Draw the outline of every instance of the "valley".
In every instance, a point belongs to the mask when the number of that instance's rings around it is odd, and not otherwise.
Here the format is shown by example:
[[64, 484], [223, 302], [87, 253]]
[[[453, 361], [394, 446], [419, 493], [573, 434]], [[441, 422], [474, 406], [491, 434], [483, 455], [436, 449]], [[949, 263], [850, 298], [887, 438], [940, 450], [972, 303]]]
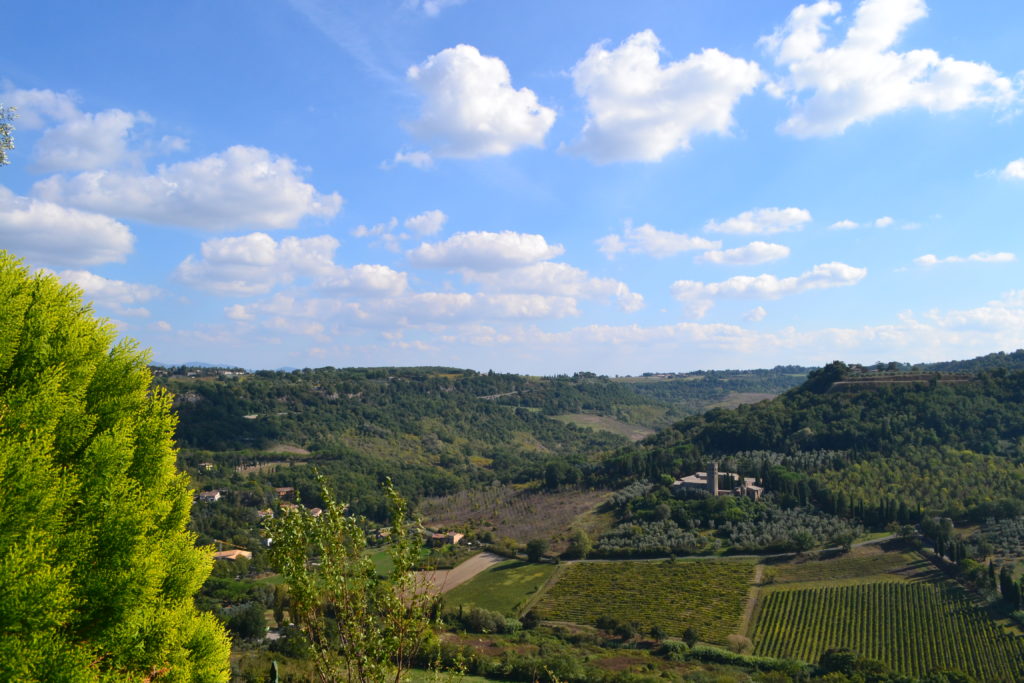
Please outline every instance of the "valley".
[[[1022, 676], [1024, 547], [1024, 422], [1024, 373], [1015, 367], [976, 371], [961, 363], [956, 381], [924, 382], [835, 364], [809, 372], [805, 382], [764, 398], [787, 373], [770, 371], [633, 378], [492, 376], [447, 368], [318, 370], [221, 377], [216, 369], [166, 374], [161, 380], [181, 398], [181, 460], [199, 490], [221, 492], [219, 501], [195, 504], [192, 523], [202, 542], [247, 550], [250, 558], [219, 562], [199, 601], [231, 624], [239, 610], [263, 611], [266, 633], [237, 631], [235, 668], [241, 680], [277, 659], [299, 681], [308, 667], [289, 622], [287, 591], [269, 565], [260, 519], [324, 506], [315, 475], [365, 520], [377, 573], [390, 573], [378, 481], [388, 475], [413, 503], [424, 528], [420, 580], [440, 597], [442, 666], [498, 680], [629, 681], [667, 679], [768, 680], [925, 680], [939, 671], [960, 671], [974, 681], [1013, 681]], [[248, 431], [238, 434], [218, 426], [227, 408]], [[693, 490], [679, 486], [687, 478], [703, 482]], [[668, 415], [683, 415], [667, 426], [657, 426]]]

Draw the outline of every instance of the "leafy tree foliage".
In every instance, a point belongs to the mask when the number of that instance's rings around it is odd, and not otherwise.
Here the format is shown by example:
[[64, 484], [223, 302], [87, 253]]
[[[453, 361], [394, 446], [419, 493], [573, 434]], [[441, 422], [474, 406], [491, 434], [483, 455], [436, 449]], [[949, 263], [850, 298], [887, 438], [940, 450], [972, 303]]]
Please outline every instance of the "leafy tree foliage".
[[195, 536], [186, 530], [192, 500], [186, 476], [175, 471], [172, 437], [175, 421], [166, 391], [152, 390], [146, 355], [130, 340], [115, 342], [115, 328], [95, 318], [76, 287], [63, 286], [55, 276], [32, 275], [12, 256], [0, 251], [0, 491], [0, 680], [106, 680], [226, 681], [229, 643], [214, 616], [198, 612], [192, 598], [210, 572], [210, 550], [195, 547]]
[[16, 107], [6, 107], [0, 103], [0, 166], [9, 165], [8, 151], [14, 149], [14, 143], [13, 134], [14, 128], [11, 122], [16, 118]]
[[548, 544], [546, 540], [542, 539], [531, 539], [526, 545], [527, 560], [534, 563], [539, 562], [548, 549]]
[[298, 508], [267, 524], [273, 539], [271, 559], [288, 582], [291, 613], [307, 639], [320, 678], [324, 681], [401, 681], [432, 635], [434, 605], [429, 593], [417, 585], [413, 571], [421, 544], [420, 532], [407, 524], [407, 505], [388, 480], [384, 488], [392, 510], [389, 552], [394, 567], [387, 576], [379, 575], [366, 549], [365, 519], [347, 513], [347, 506], [336, 502], [321, 478], [324, 507], [321, 517], [313, 517], [306, 508]]

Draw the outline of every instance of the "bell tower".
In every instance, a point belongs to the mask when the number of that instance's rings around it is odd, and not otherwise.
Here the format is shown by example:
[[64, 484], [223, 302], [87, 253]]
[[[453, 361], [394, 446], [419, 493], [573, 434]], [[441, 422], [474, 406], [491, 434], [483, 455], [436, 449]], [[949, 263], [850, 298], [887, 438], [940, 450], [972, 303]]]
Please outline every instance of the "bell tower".
[[718, 484], [719, 480], [719, 471], [717, 462], [711, 462], [708, 467], [707, 480], [708, 492], [713, 497], [717, 497], [719, 493], [719, 488]]

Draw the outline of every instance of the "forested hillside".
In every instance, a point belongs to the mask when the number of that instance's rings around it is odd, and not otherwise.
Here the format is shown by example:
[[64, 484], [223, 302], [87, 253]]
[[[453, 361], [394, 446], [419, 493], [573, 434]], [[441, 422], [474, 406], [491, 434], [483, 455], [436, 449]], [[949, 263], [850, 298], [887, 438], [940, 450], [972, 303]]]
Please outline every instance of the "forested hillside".
[[982, 519], [991, 514], [1003, 517], [1024, 511], [1024, 372], [1000, 368], [960, 377], [956, 381], [868, 382], [841, 392], [829, 391], [834, 383], [851, 378], [850, 368], [838, 361], [810, 374], [808, 381], [773, 400], [730, 410], [714, 410], [686, 419], [606, 461], [604, 471], [609, 478], [654, 477], [703, 468], [709, 459], [721, 459], [745, 474], [761, 477], [780, 500], [815, 503], [826, 511], [853, 515], [868, 523], [916, 520], [926, 513]]

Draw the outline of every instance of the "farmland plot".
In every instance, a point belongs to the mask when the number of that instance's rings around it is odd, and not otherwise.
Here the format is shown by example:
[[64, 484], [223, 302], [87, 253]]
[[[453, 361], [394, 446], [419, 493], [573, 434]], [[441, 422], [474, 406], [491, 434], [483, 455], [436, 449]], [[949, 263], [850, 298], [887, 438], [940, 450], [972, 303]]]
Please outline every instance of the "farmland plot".
[[544, 618], [593, 625], [600, 617], [613, 617], [622, 622], [634, 622], [644, 632], [657, 625], [669, 635], [680, 636], [691, 625], [699, 631], [701, 640], [713, 643], [724, 643], [727, 636], [737, 632], [754, 572], [754, 563], [735, 561], [683, 561], [623, 562], [578, 562], [571, 565], [538, 603], [537, 608]]
[[937, 583], [878, 582], [869, 584], [773, 591], [767, 593], [755, 626], [754, 639], [757, 654], [778, 657], [792, 657], [815, 663], [828, 648], [848, 647], [861, 655], [882, 661], [898, 672], [917, 676], [936, 669], [958, 669], [986, 681], [1024, 681], [1024, 638], [1008, 634], [955, 588]]

